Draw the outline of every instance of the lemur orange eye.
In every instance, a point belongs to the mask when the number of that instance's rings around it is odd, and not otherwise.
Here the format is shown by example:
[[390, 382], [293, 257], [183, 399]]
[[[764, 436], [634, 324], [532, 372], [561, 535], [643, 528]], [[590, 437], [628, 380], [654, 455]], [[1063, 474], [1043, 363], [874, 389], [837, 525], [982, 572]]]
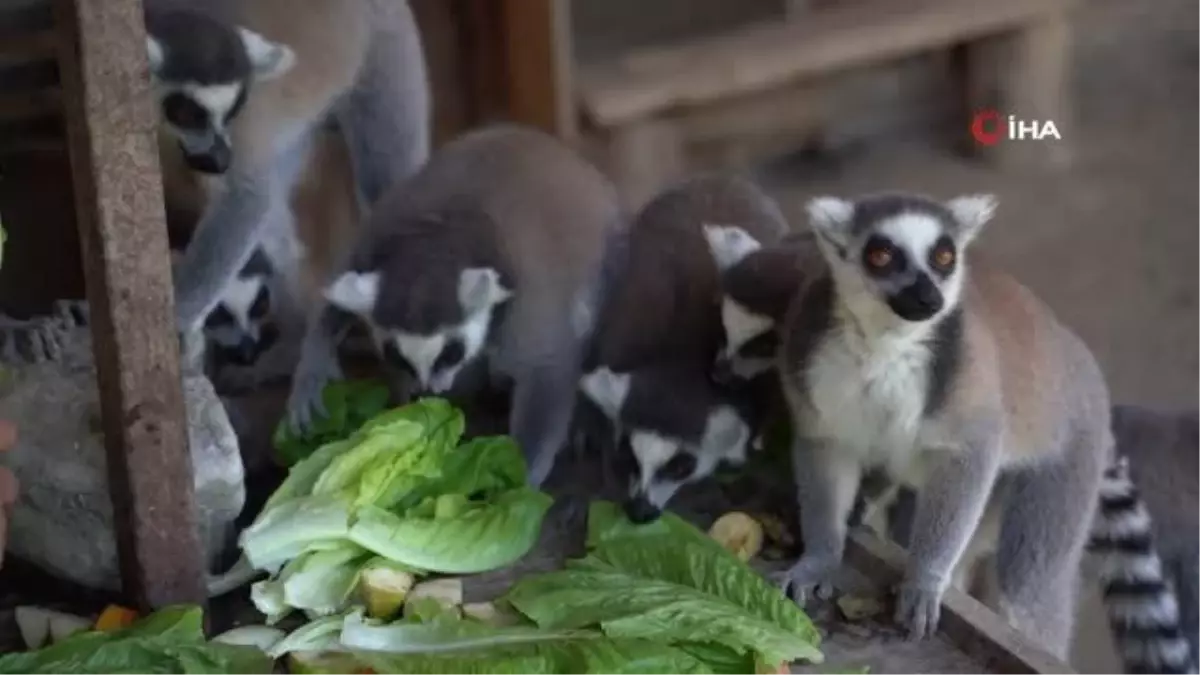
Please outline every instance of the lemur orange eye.
[[869, 266], [876, 268], [885, 268], [892, 260], [892, 253], [886, 249], [882, 248], [876, 248], [868, 252], [866, 259]]
[[934, 263], [941, 268], [947, 268], [955, 262], [955, 254], [953, 250], [948, 248], [941, 248], [934, 252]]

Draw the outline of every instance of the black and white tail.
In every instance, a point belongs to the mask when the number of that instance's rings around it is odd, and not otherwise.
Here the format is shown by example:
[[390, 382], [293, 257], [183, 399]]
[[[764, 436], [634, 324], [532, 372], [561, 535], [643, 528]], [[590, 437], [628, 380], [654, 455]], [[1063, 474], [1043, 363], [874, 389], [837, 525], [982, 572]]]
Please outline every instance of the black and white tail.
[[1089, 549], [1100, 559], [1104, 601], [1118, 650], [1128, 673], [1197, 673], [1190, 648], [1181, 628], [1178, 600], [1174, 588], [1164, 574], [1163, 565], [1155, 546], [1149, 513], [1129, 475], [1127, 458], [1119, 457], [1105, 472]]

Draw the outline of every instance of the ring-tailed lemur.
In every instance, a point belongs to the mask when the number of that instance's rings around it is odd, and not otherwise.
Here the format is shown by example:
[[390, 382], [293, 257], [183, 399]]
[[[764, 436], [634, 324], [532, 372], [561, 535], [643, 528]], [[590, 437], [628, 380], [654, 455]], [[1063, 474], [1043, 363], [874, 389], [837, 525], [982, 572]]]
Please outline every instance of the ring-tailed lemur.
[[[917, 637], [931, 634], [938, 625], [941, 598], [968, 548], [990, 555], [999, 594], [993, 605], [1025, 634], [1065, 659], [1073, 624], [1076, 584], [1103, 471], [1112, 456], [1109, 395], [1103, 376], [1088, 348], [1021, 284], [978, 259], [967, 265], [965, 250], [992, 217], [996, 202], [989, 196], [963, 196], [943, 203], [910, 194], [883, 194], [856, 199], [818, 198], [808, 205], [810, 221], [830, 271], [802, 289], [785, 320], [779, 366], [795, 434], [793, 452], [805, 550], [784, 581], [801, 603], [815, 590], [827, 595], [843, 552], [846, 522], [864, 467], [880, 467], [917, 494], [906, 572], [898, 590], [896, 621]], [[994, 529], [981, 524], [988, 505], [997, 518]]]
[[722, 383], [732, 383], [746, 391], [754, 428], [760, 431], [754, 445], [762, 447], [762, 434], [786, 417], [785, 406], [774, 365], [779, 346], [779, 327], [794, 296], [806, 279], [822, 273], [825, 268], [811, 231], [792, 232], [779, 242], [765, 246], [746, 231], [735, 227], [706, 227], [709, 247], [720, 269], [722, 345], [713, 368], [713, 378]]
[[735, 463], [743, 459], [752, 432], [744, 415], [750, 411], [737, 388], [710, 380], [711, 369], [722, 342], [719, 272], [706, 243], [706, 227], [737, 227], [768, 243], [784, 237], [787, 224], [776, 203], [753, 183], [739, 177], [714, 174], [692, 177], [664, 190], [641, 209], [631, 226], [625, 245], [624, 267], [603, 310], [593, 353], [579, 387], [585, 397], [603, 412], [613, 426], [611, 443], [601, 441], [611, 459], [626, 437], [636, 462], [627, 500], [628, 515], [642, 521], [656, 517], [680, 486], [709, 476], [723, 458]]
[[179, 145], [190, 168], [213, 177], [216, 183], [175, 276], [176, 310], [181, 332], [196, 330], [258, 245], [262, 245], [291, 294], [298, 293], [296, 239], [289, 200], [294, 185], [301, 177], [313, 136], [333, 114], [346, 139], [359, 199], [372, 205], [390, 185], [410, 174], [426, 160], [430, 140], [428, 87], [420, 36], [406, 0], [221, 0], [145, 0], [148, 60], [165, 132]]
[[[251, 390], [267, 382], [291, 375], [295, 367], [308, 313], [320, 303], [321, 292], [333, 273], [334, 261], [346, 256], [360, 222], [360, 210], [345, 140], [337, 125], [329, 124], [316, 134], [301, 177], [292, 189], [290, 204], [303, 261], [295, 271], [298, 275], [299, 287], [281, 288], [277, 286], [288, 281], [276, 271], [263, 247], [256, 247], [250, 261], [222, 293], [217, 306], [209, 312], [202, 326], [207, 333], [213, 317], [223, 315], [219, 308], [228, 306], [232, 294], [246, 291], [247, 275], [272, 283], [270, 332], [276, 337], [267, 346], [256, 340], [258, 347], [251, 361], [223, 359], [214, 382], [221, 389]], [[209, 189], [213, 187], [202, 175], [188, 168], [179, 148], [173, 142], [159, 144], [172, 250], [183, 252], [207, 203]], [[179, 267], [177, 255], [172, 264]]]
[[553, 137], [531, 129], [504, 125], [470, 132], [441, 147], [417, 174], [397, 186], [373, 209], [347, 269], [326, 290], [327, 303], [307, 335], [289, 400], [289, 421], [302, 428], [321, 410], [320, 393], [325, 383], [341, 375], [334, 349], [355, 316], [369, 326], [386, 364], [420, 390], [443, 393], [465, 386], [462, 381], [487, 368], [494, 382], [512, 382], [510, 431], [527, 454], [531, 484], [543, 483], [570, 430], [582, 360], [595, 327], [609, 250], [623, 232], [624, 220], [614, 187], [599, 171]]

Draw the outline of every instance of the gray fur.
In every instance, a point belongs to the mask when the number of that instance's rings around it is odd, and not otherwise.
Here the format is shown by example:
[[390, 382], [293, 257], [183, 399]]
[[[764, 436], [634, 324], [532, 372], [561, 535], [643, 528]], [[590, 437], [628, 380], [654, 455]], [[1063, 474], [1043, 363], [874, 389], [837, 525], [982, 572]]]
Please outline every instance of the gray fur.
[[475, 396], [461, 387], [484, 362], [493, 385], [512, 385], [509, 428], [527, 455], [532, 484], [544, 482], [568, 436], [582, 360], [592, 336], [608, 249], [624, 224], [614, 189], [597, 170], [551, 136], [530, 129], [505, 125], [470, 132], [442, 147], [417, 174], [393, 187], [374, 209], [345, 271], [325, 291], [330, 304], [307, 338], [289, 402], [289, 418], [294, 426], [305, 427], [318, 407], [321, 386], [337, 368], [332, 348], [349, 322], [337, 312], [355, 315], [372, 329], [384, 357], [421, 389]]
[[[989, 197], [961, 197], [942, 204], [914, 195], [878, 195], [852, 201], [824, 198], [810, 202], [810, 218], [829, 267], [829, 275], [800, 293], [786, 321], [779, 365], [795, 431], [794, 453], [805, 553], [784, 579], [802, 603], [812, 591], [831, 592], [831, 575], [842, 559], [846, 521], [863, 471], [877, 467], [918, 494], [909, 547], [909, 563], [898, 591], [896, 620], [918, 638], [933, 633], [939, 623], [941, 598], [960, 564], [975, 556], [988, 560], [996, 573], [998, 597], [991, 601], [1020, 630], [1064, 658], [1072, 626], [1077, 575], [1103, 468], [1111, 456], [1108, 392], [1090, 350], [1022, 286], [977, 259], [967, 266], [965, 251], [995, 209]], [[946, 329], [944, 324], [961, 316], [962, 327]], [[950, 259], [933, 253], [952, 245]], [[882, 247], [892, 253], [872, 255]]]
[[[776, 203], [753, 183], [736, 176], [704, 174], [681, 181], [664, 190], [641, 209], [619, 249], [621, 272], [611, 272], [615, 285], [603, 310], [595, 348], [580, 389], [607, 414], [614, 427], [601, 444], [611, 436], [619, 445], [623, 435], [634, 434], [633, 443], [653, 443], [659, 448], [697, 456], [696, 469], [684, 478], [656, 483], [652, 466], [640, 466], [629, 496], [634, 502], [656, 495], [643, 510], [646, 517], [656, 514], [681, 484], [705, 478], [723, 458], [734, 460], [745, 455], [744, 443], [738, 439], [730, 447], [711, 447], [722, 438], [740, 439], [747, 419], [740, 392], [710, 381], [709, 375], [721, 341], [720, 272], [706, 240], [713, 228], [738, 232], [771, 244], [785, 236], [786, 223]], [[598, 383], [615, 377], [631, 383], [618, 396]], [[685, 399], [695, 405], [679, 404]]]
[[[146, 0], [146, 11], [153, 41], [147, 47], [159, 92], [177, 91], [235, 76], [229, 85], [242, 87], [247, 99], [227, 118], [202, 135], [167, 124], [197, 167], [215, 162], [222, 186], [213, 192], [175, 278], [177, 319], [182, 330], [194, 330], [215, 305], [221, 293], [247, 261], [256, 243], [273, 229], [275, 238], [296, 239], [287, 201], [305, 163], [311, 139], [332, 111], [345, 134], [362, 200], [372, 204], [384, 189], [414, 171], [427, 158], [429, 138], [429, 94], [419, 35], [407, 2], [400, 0], [308, 0], [300, 5], [284, 0], [209, 0], [203, 3], [182, 3], [178, 0]], [[193, 33], [172, 28], [172, 12], [202, 13], [213, 20], [202, 23], [206, 30]], [[296, 288], [297, 261], [283, 256], [272, 260], [290, 288]], [[205, 145], [228, 156], [227, 168], [206, 154]], [[226, 51], [240, 42], [246, 46], [241, 56]]]

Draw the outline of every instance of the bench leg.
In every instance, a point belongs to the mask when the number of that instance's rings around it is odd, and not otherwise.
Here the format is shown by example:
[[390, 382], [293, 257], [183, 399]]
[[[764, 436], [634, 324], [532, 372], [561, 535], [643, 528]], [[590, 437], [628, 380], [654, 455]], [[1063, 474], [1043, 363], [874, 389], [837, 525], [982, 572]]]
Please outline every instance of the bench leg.
[[[952, 53], [953, 75], [959, 94], [962, 113], [962, 147], [970, 154], [994, 161], [1002, 166], [1028, 166], [1037, 165], [1060, 169], [1070, 164], [1071, 144], [1075, 131], [1070, 105], [1071, 28], [1069, 15], [1059, 14], [1028, 25], [1001, 38], [982, 40], [955, 47]], [[971, 134], [971, 124], [977, 112], [995, 109], [1001, 116], [999, 123], [1005, 138], [993, 146], [984, 146]], [[1061, 138], [1011, 140], [1007, 138], [1008, 115], [1025, 122], [1053, 122]]]
[[609, 147], [610, 172], [625, 205], [631, 209], [639, 208], [669, 182], [682, 174], [684, 167], [682, 140], [675, 125], [667, 121], [650, 119], [638, 121], [615, 128], [610, 132]]

